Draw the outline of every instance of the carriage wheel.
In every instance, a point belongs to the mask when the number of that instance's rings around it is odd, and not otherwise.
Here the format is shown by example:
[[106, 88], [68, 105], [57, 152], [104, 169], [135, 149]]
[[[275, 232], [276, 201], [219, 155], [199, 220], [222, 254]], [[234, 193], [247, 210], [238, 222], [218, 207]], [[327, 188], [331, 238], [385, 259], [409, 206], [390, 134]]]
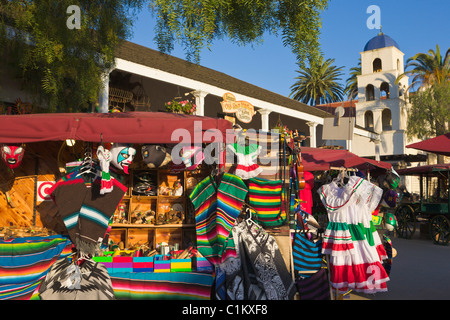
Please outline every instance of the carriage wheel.
[[430, 233], [431, 237], [435, 244], [443, 245], [447, 245], [450, 240], [450, 220], [446, 217], [443, 215], [437, 215], [431, 219], [430, 226]]
[[416, 226], [416, 215], [413, 208], [409, 205], [402, 205], [396, 210], [395, 214], [397, 218], [398, 225], [397, 230], [399, 237], [407, 239], [413, 238], [412, 237], [415, 232]]

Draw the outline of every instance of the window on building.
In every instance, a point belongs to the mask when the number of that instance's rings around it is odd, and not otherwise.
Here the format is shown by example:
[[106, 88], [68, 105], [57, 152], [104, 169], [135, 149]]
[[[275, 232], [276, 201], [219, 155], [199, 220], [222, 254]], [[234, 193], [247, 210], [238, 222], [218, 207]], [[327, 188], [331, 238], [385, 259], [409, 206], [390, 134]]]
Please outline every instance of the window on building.
[[390, 109], [384, 109], [382, 112], [382, 127], [383, 131], [390, 130], [392, 130], [392, 118]]
[[373, 114], [372, 111], [366, 111], [364, 115], [364, 124], [366, 129], [370, 129], [373, 130], [374, 128]]
[[370, 84], [366, 86], [366, 101], [371, 101], [375, 100], [375, 95], [374, 86]]
[[380, 87], [380, 97], [386, 97], [384, 98], [389, 99], [390, 95], [389, 90], [389, 84], [387, 82], [383, 82]]
[[383, 71], [382, 70], [382, 62], [380, 58], [376, 58], [373, 62], [373, 71], [374, 73], [379, 72]]
[[400, 59], [397, 59], [397, 70], [400, 70]]

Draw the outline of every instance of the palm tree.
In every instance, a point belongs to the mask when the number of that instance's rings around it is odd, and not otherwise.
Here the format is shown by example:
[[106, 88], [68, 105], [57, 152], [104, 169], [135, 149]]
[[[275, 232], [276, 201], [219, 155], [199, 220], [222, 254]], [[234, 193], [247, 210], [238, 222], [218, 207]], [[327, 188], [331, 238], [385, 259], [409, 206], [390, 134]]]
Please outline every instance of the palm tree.
[[439, 45], [436, 45], [436, 51], [430, 49], [427, 54], [423, 53], [419, 53], [408, 59], [405, 69], [412, 68], [412, 69], [401, 74], [396, 80], [397, 85], [400, 79], [407, 75], [413, 77], [412, 82], [408, 89], [418, 84], [418, 90], [434, 84], [442, 84], [446, 82], [450, 82], [450, 49], [448, 49], [444, 57], [441, 55]]
[[359, 58], [358, 66], [356, 67], [352, 67], [349, 74], [350, 76], [346, 81], [346, 86], [343, 94], [347, 94], [347, 95], [350, 100], [354, 100], [357, 98], [358, 94], [358, 87], [357, 76], [361, 75], [361, 58]]
[[297, 71], [300, 75], [294, 79], [298, 80], [291, 87], [291, 92], [290, 97], [307, 104], [314, 105], [339, 101], [342, 101], [344, 93], [343, 86], [339, 82], [343, 67], [338, 67], [331, 65], [334, 63], [334, 59], [328, 59], [324, 62], [322, 58], [318, 63], [310, 63], [310, 67], [303, 67]]

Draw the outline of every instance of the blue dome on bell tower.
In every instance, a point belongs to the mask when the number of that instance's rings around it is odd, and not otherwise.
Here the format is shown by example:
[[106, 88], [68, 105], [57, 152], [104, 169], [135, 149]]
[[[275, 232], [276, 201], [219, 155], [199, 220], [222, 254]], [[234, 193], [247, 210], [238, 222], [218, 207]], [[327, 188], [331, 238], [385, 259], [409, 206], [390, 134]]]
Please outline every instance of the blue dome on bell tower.
[[398, 45], [392, 38], [385, 34], [381, 32], [376, 36], [368, 41], [364, 48], [364, 51], [368, 51], [387, 47], [393, 46], [399, 49], [400, 49]]

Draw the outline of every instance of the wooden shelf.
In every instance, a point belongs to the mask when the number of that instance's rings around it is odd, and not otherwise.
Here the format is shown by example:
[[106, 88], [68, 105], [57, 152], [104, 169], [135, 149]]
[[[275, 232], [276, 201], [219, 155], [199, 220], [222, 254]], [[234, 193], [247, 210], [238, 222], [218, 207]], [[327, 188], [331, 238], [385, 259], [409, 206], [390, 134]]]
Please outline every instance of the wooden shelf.
[[[193, 236], [195, 241], [195, 216], [193, 210], [189, 211], [190, 206], [188, 195], [192, 190], [192, 177], [196, 178], [197, 183], [207, 176], [205, 170], [185, 171], [173, 173], [167, 168], [157, 169], [152, 169], [139, 167], [132, 169], [127, 177], [128, 191], [122, 200], [120, 210], [116, 211], [115, 218], [121, 213], [121, 217], [129, 223], [113, 223], [111, 232], [114, 233], [114, 239], [120, 239], [124, 244], [125, 248], [131, 246], [139, 239], [141, 242], [147, 239], [154, 249], [158, 239], [179, 239], [175, 241], [180, 243], [180, 250], [185, 236], [189, 239]], [[171, 210], [175, 204], [181, 205], [184, 211], [184, 219], [182, 223], [154, 224], [143, 223], [141, 224], [135, 224], [130, 222], [135, 221], [137, 212], [143, 213], [154, 212], [156, 218], [160, 214], [166, 214]], [[139, 172], [144, 172], [149, 173], [146, 179], [149, 177], [157, 189], [157, 195], [153, 196], [139, 195], [133, 194], [133, 186], [140, 181], [138, 176]], [[160, 191], [169, 192], [174, 192], [173, 186], [176, 181], [180, 181], [183, 188], [183, 196], [165, 195], [159, 195]]]

